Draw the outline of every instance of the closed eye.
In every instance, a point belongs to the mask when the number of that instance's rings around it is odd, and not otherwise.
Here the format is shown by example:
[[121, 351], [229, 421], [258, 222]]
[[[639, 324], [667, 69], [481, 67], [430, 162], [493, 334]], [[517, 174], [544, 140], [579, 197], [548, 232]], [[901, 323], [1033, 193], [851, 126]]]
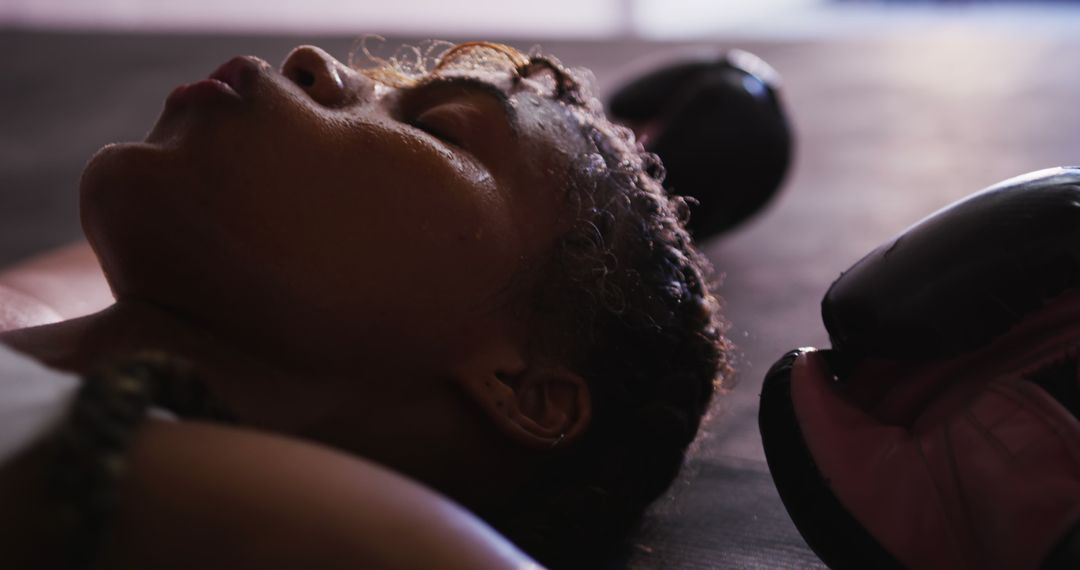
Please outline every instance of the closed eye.
[[424, 132], [441, 141], [457, 147], [463, 147], [463, 146], [458, 138], [446, 132], [423, 121], [415, 120], [408, 123], [411, 126]]
[[434, 137], [457, 147], [465, 147], [462, 145], [464, 130], [470, 126], [460, 116], [461, 110], [455, 108], [462, 106], [454, 104], [442, 104], [422, 112], [414, 119], [407, 123]]
[[398, 121], [422, 131], [446, 147], [448, 151], [464, 154], [489, 168], [508, 162], [509, 149], [514, 145], [517, 134], [515, 109], [505, 92], [491, 83], [468, 78], [439, 78], [401, 92], [396, 99], [389, 99], [391, 113]]
[[423, 111], [408, 123], [412, 126], [421, 130], [449, 144], [460, 147], [465, 148], [468, 137], [475, 127], [475, 116], [480, 112], [474, 107], [465, 103], [450, 102], [440, 104]]

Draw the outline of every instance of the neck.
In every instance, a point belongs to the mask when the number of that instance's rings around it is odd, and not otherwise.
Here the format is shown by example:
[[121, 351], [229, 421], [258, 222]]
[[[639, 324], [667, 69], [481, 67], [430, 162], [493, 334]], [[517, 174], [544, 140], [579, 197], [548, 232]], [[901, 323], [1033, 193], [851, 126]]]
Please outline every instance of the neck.
[[[0, 342], [51, 367], [84, 376], [103, 365], [145, 351], [160, 351], [193, 364], [201, 381], [247, 426], [312, 439], [380, 462], [415, 477], [474, 508], [488, 509], [510, 494], [521, 474], [506, 471], [527, 467], [519, 448], [507, 444], [467, 402], [462, 404], [460, 391], [449, 381], [420, 383], [412, 371], [404, 373], [403, 358], [364, 359], [365, 365], [347, 376], [314, 367], [299, 369], [267, 355], [252, 353], [223, 335], [147, 303], [123, 300], [100, 312], [72, 320], [0, 333]], [[462, 464], [482, 468], [462, 470]]]
[[[246, 352], [212, 332], [150, 304], [134, 301], [123, 301], [115, 304], [98, 313], [52, 324], [10, 331], [0, 334], [0, 342], [51, 367], [84, 376], [107, 363], [147, 351], [160, 351], [196, 365], [199, 378], [247, 423], [258, 425], [280, 422], [280, 418], [294, 418], [298, 394], [285, 390], [294, 383], [286, 381], [286, 373], [263, 358]], [[274, 425], [278, 429], [291, 431], [300, 429], [304, 418], [296, 418], [297, 425]]]

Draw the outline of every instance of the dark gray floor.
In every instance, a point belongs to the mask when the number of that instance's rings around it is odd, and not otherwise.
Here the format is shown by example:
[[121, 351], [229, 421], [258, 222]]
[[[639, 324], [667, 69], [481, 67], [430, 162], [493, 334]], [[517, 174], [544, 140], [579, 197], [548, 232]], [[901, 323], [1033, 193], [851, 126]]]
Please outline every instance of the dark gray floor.
[[[756, 406], [761, 377], [772, 362], [790, 347], [828, 344], [818, 316], [818, 299], [838, 273], [879, 242], [944, 204], [996, 181], [1034, 169], [1080, 162], [1080, 72], [1080, 41], [958, 34], [933, 38], [791, 43], [738, 44], [766, 58], [782, 73], [799, 136], [798, 160], [785, 192], [769, 211], [727, 236], [704, 245], [723, 277], [721, 290], [739, 353], [739, 381], [719, 404], [699, 450], [676, 494], [660, 503], [645, 526], [630, 566], [636, 568], [808, 568], [818, 564], [787, 520], [766, 472], [756, 427]], [[249, 52], [277, 63], [297, 43], [317, 42], [339, 57], [347, 53], [353, 38], [121, 36], [9, 32], [0, 32], [0, 204], [0, 265], [79, 237], [75, 193], [82, 164], [98, 146], [110, 141], [142, 138], [172, 86], [204, 76], [231, 55]], [[604, 89], [612, 87], [629, 62], [680, 48], [671, 44], [539, 42], [569, 64], [592, 67]], [[528, 49], [535, 42], [513, 42]]]

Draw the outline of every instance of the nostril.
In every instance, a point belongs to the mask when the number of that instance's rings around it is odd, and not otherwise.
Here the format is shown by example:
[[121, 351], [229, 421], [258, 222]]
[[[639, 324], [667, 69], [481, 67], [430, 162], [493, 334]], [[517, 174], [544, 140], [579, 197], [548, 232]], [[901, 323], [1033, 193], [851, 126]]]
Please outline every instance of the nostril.
[[302, 87], [307, 88], [314, 86], [315, 82], [315, 75], [306, 70], [298, 68], [293, 71], [291, 79]]
[[316, 102], [325, 106], [341, 106], [357, 99], [361, 93], [361, 85], [352, 77], [349, 69], [322, 50], [313, 46], [300, 46], [289, 53], [281, 67], [281, 74]]

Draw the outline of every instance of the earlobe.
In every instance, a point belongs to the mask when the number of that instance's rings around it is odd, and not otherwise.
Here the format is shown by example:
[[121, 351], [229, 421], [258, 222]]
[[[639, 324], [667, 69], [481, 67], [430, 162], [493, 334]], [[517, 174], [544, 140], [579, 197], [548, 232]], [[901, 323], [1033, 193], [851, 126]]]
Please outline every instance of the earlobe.
[[587, 383], [580, 375], [559, 366], [526, 366], [514, 371], [493, 370], [488, 373], [480, 373], [468, 378], [460, 378], [467, 392], [493, 421], [497, 427], [516, 442], [532, 448], [552, 448], [566, 445], [583, 435], [591, 417], [591, 405]]

